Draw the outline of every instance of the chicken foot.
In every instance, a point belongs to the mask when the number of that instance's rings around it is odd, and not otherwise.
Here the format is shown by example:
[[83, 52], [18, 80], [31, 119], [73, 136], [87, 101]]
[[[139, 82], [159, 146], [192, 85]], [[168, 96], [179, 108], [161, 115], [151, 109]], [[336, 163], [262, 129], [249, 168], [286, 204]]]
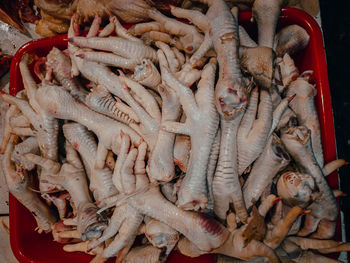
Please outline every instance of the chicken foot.
[[[210, 150], [214, 141], [219, 121], [218, 115], [215, 108], [214, 91], [214, 80], [216, 64], [216, 59], [211, 59], [202, 72], [201, 79], [198, 85], [198, 89], [195, 96], [189, 88], [184, 85], [172, 75], [167, 67], [162, 67], [162, 76], [165, 83], [175, 90], [183, 107], [186, 117], [186, 121], [184, 124], [180, 123], [166, 122], [162, 122], [162, 129], [170, 132], [174, 132], [189, 135], [191, 138], [191, 145], [192, 149], [186, 175], [181, 185], [178, 196], [178, 205], [186, 209], [204, 209], [208, 201], [207, 196], [206, 175], [210, 152]], [[164, 56], [162, 51], [158, 51], [159, 57]], [[200, 135], [196, 134], [200, 131]]]
[[101, 85], [97, 85], [88, 95], [85, 99], [85, 103], [89, 108], [126, 124], [130, 124], [132, 122], [140, 122], [136, 114], [131, 108], [120, 101], [114, 99], [112, 95], [107, 89], [107, 88]]
[[316, 159], [320, 167], [323, 167], [324, 163], [322, 145], [321, 140], [321, 136], [320, 125], [315, 105], [314, 98], [316, 94], [316, 90], [314, 86], [308, 82], [308, 77], [300, 77], [292, 82], [291, 82], [287, 90], [287, 96], [290, 96], [296, 93], [296, 97], [290, 102], [290, 106], [295, 113], [298, 119], [298, 124], [307, 127], [311, 132], [311, 143], [313, 152]]
[[177, 243], [179, 239], [179, 233], [174, 229], [166, 224], [154, 219], [151, 219], [150, 221], [146, 223], [145, 228], [145, 235], [152, 245], [158, 248], [166, 248], [166, 249], [163, 254], [163, 258], [166, 259], [166, 258], [170, 253]]
[[105, 224], [100, 222], [97, 215], [97, 207], [93, 204], [89, 193], [84, 171], [83, 166], [79, 159], [78, 155], [70, 144], [66, 142], [67, 160], [69, 161], [61, 166], [57, 163], [49, 159], [44, 158], [30, 153], [23, 155], [29, 160], [43, 167], [44, 169], [53, 171], [51, 176], [49, 176], [50, 180], [60, 185], [69, 192], [77, 210], [78, 222], [77, 226], [78, 232], [82, 240], [90, 239], [101, 235], [101, 231], [105, 228]]
[[[120, 130], [130, 135], [132, 142], [136, 145], [138, 145], [140, 141], [140, 136], [132, 129], [125, 125], [93, 111], [73, 99], [71, 95], [60, 87], [52, 86], [44, 86], [39, 88], [37, 94], [37, 98], [40, 103], [41, 108], [56, 118], [72, 120], [80, 123], [96, 134], [99, 140], [99, 143], [97, 153], [97, 167], [103, 168], [108, 153], [107, 149], [112, 149], [115, 154], [119, 154]], [[66, 105], [66, 107], [62, 107], [62, 105]]]
[[58, 48], [54, 47], [47, 56], [47, 60], [46, 65], [52, 69], [54, 76], [65, 89], [71, 93], [74, 98], [76, 98], [82, 102], [84, 102], [87, 93], [82, 87], [76, 78], [72, 78], [71, 73], [71, 63], [69, 58], [61, 51]]
[[273, 134], [268, 140], [264, 150], [259, 157], [254, 163], [250, 174], [243, 187], [243, 193], [245, 204], [248, 210], [254, 203], [258, 201], [261, 195], [270, 182], [271, 183], [273, 179], [279, 171], [286, 167], [289, 163], [291, 159], [286, 151], [283, 146], [281, 140], [277, 136]]
[[307, 235], [316, 230], [317, 226], [318, 226], [317, 232], [311, 236], [315, 238], [331, 238], [334, 234], [337, 216], [338, 216], [338, 205], [333, 193], [324, 176], [322, 170], [319, 166], [312, 151], [310, 139], [310, 131], [304, 126], [300, 126], [298, 127], [289, 127], [283, 132], [281, 138], [288, 151], [296, 162], [309, 174], [313, 177], [319, 190], [319, 194], [308, 208], [312, 210], [312, 212], [306, 216], [305, 226], [298, 234], [302, 236]]
[[[246, 168], [253, 163], [262, 152], [267, 142], [272, 123], [272, 105], [271, 98], [269, 91], [262, 89], [260, 92], [260, 103], [258, 108], [258, 93], [257, 89], [254, 89], [250, 97], [248, 106], [240, 123], [237, 134], [238, 160], [238, 174], [241, 175]], [[257, 114], [259, 116], [255, 119]]]
[[82, 125], [78, 123], [68, 123], [63, 125], [63, 130], [65, 138], [69, 141], [72, 146], [77, 150], [82, 158], [86, 172], [90, 181], [89, 188], [93, 194], [94, 197], [97, 202], [114, 195], [118, 193], [112, 181], [112, 173], [109, 168], [105, 167], [102, 169], [96, 169], [94, 165], [96, 159], [97, 151], [97, 144], [93, 135], [87, 128]]
[[36, 165], [30, 162], [22, 156], [22, 154], [27, 153], [39, 154], [39, 147], [37, 139], [34, 137], [28, 137], [22, 142], [16, 145], [15, 144], [14, 150], [11, 156], [11, 160], [15, 162], [20, 164], [25, 170], [30, 171], [34, 169]]
[[29, 180], [25, 170], [21, 169], [17, 169], [11, 160], [11, 155], [13, 151], [14, 147], [14, 136], [12, 135], [9, 140], [4, 155], [2, 159], [2, 167], [4, 174], [10, 193], [32, 213], [36, 221], [38, 226], [37, 228], [39, 233], [43, 232], [50, 232], [56, 220], [53, 214], [48, 207], [44, 205], [37, 195], [37, 194], [30, 190], [29, 189]]

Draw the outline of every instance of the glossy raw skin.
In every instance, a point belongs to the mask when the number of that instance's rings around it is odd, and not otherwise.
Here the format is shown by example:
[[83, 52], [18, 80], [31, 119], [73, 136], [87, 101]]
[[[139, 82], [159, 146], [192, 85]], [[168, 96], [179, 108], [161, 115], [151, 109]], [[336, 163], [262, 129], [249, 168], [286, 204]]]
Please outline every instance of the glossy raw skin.
[[[137, 83], [123, 76], [124, 80], [125, 78], [123, 93], [126, 101], [137, 115], [140, 121], [140, 125], [134, 124], [129, 125], [135, 130], [142, 136], [142, 139], [146, 141], [151, 152], [155, 147], [157, 142], [159, 131], [159, 127], [161, 118], [161, 114], [157, 103], [155, 99], [144, 87]], [[133, 85], [139, 86], [139, 88], [144, 90], [148, 94], [148, 98], [142, 98], [149, 107], [143, 107], [133, 96], [129, 88], [130, 84]], [[138, 94], [134, 94], [135, 97]]]
[[[137, 171], [141, 168], [145, 171], [144, 157], [135, 162], [135, 153], [136, 149], [134, 147], [128, 154], [126, 158], [127, 162], [125, 171], [129, 178], [126, 182], [128, 182], [128, 189], [133, 184], [135, 184], [136, 193], [129, 196], [126, 200], [128, 205], [136, 209], [138, 212], [158, 220], [170, 226], [186, 236], [192, 242], [204, 251], [209, 251], [220, 246], [226, 239], [228, 234], [226, 229], [219, 223], [213, 219], [204, 215], [197, 213], [183, 210], [177, 207], [165, 199], [161, 193], [158, 186], [153, 186], [149, 184], [148, 179], [145, 182], [145, 175]], [[133, 167], [135, 163], [135, 172], [133, 175]]]
[[135, 23], [144, 21], [149, 20], [148, 14], [147, 13], [147, 9], [149, 9], [152, 7], [146, 2], [148, 1], [140, 0], [120, 0], [118, 1], [108, 1], [107, 5], [109, 10], [110, 10], [126, 23]]
[[112, 173], [109, 168], [106, 167], [102, 169], [96, 169], [94, 165], [96, 159], [97, 153], [97, 144], [91, 132], [87, 130], [84, 126], [78, 123], [68, 123], [63, 126], [63, 130], [65, 137], [71, 144], [79, 153], [82, 159], [87, 174], [90, 181], [89, 188], [93, 194], [94, 197], [97, 202], [114, 195], [118, 193], [112, 181]]
[[106, 38], [94, 37], [89, 38], [83, 37], [73, 37], [69, 42], [80, 47], [92, 48], [95, 49], [113, 52], [115, 54], [121, 56], [125, 58], [134, 59], [136, 58], [141, 59], [145, 58], [153, 61], [157, 61], [156, 51], [150, 47], [145, 45], [142, 43], [128, 40], [118, 37], [110, 37]]
[[104, 257], [107, 258], [115, 256], [125, 248], [126, 246], [130, 248], [134, 241], [136, 237], [137, 231], [143, 220], [143, 216], [139, 213], [133, 208], [126, 204], [116, 207], [110, 220], [108, 227], [104, 230], [103, 235], [99, 238], [93, 241], [88, 245], [89, 249], [92, 249], [96, 247], [106, 240], [115, 236], [114, 240], [112, 241], [104, 251]]
[[245, 48], [240, 51], [241, 55], [241, 64], [245, 71], [249, 72], [254, 78], [257, 84], [270, 90], [274, 66], [274, 53], [272, 49], [274, 45], [275, 32], [278, 18], [280, 13], [283, 0], [258, 0], [254, 2], [252, 9], [253, 17], [257, 24], [258, 30], [258, 47], [253, 47], [255, 45], [249, 44], [250, 48]]
[[91, 255], [95, 255], [94, 259], [91, 261], [89, 262], [94, 263], [103, 263], [107, 260], [103, 258], [102, 254], [104, 246], [102, 245], [93, 250], [89, 251], [88, 248], [88, 244], [90, 243], [89, 239], [88, 241], [84, 241], [77, 243], [75, 243], [67, 244], [63, 246], [63, 250], [67, 252], [82, 252]]
[[17, 127], [20, 128], [30, 128], [30, 123], [28, 119], [22, 114], [24, 113], [19, 113], [15, 115], [10, 117], [9, 122], [10, 126], [14, 129]]
[[287, 96], [292, 96], [290, 95], [296, 94], [296, 96], [290, 104], [290, 106], [296, 114], [298, 119], [298, 124], [307, 127], [311, 132], [311, 139], [312, 149], [319, 166], [323, 167], [324, 163], [322, 145], [321, 140], [321, 136], [320, 125], [314, 101], [314, 96], [316, 95], [316, 91], [315, 86], [309, 83], [307, 78], [300, 77], [294, 81], [290, 84], [287, 90]]
[[269, 90], [271, 88], [273, 75], [274, 71], [275, 57], [275, 53], [271, 48], [263, 46], [258, 46], [256, 47], [240, 47], [239, 52], [241, 66], [243, 71], [249, 74], [253, 77], [255, 82], [261, 87]]
[[[149, 116], [157, 121], [161, 120], [161, 113], [159, 108], [156, 96], [153, 95], [152, 90], [148, 90], [137, 82], [125, 76], [122, 71], [118, 71], [120, 75], [119, 78], [123, 86], [122, 92], [125, 99], [124, 99], [136, 113], [137, 109], [137, 115], [141, 114], [139, 107], [145, 110]], [[140, 127], [141, 131], [142, 129], [141, 125]]]
[[336, 159], [338, 160], [334, 160], [324, 165], [323, 169], [322, 169], [325, 176], [327, 176], [336, 170], [340, 168], [345, 165], [347, 165], [350, 163], [342, 159]]
[[311, 213], [306, 216], [305, 226], [299, 233], [299, 235], [304, 236], [318, 230], [311, 236], [315, 238], [329, 238], [333, 237], [335, 231], [336, 221], [338, 213], [338, 204], [334, 196], [333, 192], [330, 188], [323, 174], [322, 170], [319, 166], [312, 151], [310, 140], [310, 131], [304, 126], [297, 127], [290, 127], [283, 132], [281, 138], [291, 156], [303, 169], [315, 179], [315, 182], [319, 190], [319, 194], [308, 208], [311, 209]]
[[[183, 171], [187, 170], [190, 154], [191, 146], [190, 137], [186, 135], [181, 134], [177, 134], [173, 151], [175, 164]], [[178, 57], [175, 51], [165, 44], [163, 43], [160, 47], [164, 54], [159, 53], [159, 62], [161, 71], [166, 72], [172, 69], [175, 71], [174, 67], [170, 68], [171, 61], [176, 61], [178, 66], [182, 63]], [[187, 67], [184, 66], [181, 70], [182, 71], [172, 72], [177, 79], [183, 84], [189, 87], [195, 82], [200, 79], [201, 71], [193, 68], [191, 66]], [[175, 94], [175, 98], [171, 96], [173, 101], [172, 105], [180, 104], [178, 97], [176, 95], [175, 91], [170, 91], [169, 89], [169, 94]], [[172, 119], [173, 120], [169, 119], [165, 121], [177, 121], [181, 114], [181, 111], [176, 111], [179, 115], [172, 115]], [[182, 112], [182, 115], [179, 122], [184, 123], [186, 120], [186, 114]], [[163, 133], [164, 131], [160, 131], [159, 134]]]
[[97, 85], [86, 97], [84, 103], [90, 108], [98, 112], [108, 116], [118, 121], [128, 124], [136, 122], [140, 122], [136, 114], [131, 108], [120, 101], [116, 101], [111, 94], [105, 87], [101, 85]]
[[[71, 69], [71, 73], [73, 76], [77, 76], [81, 73], [84, 77], [95, 83], [103, 85], [113, 94], [123, 99], [123, 95], [121, 91], [122, 85], [119, 80], [117, 76], [106, 66], [100, 63], [89, 61], [78, 56], [82, 50], [82, 49], [68, 42], [68, 49], [71, 60], [72, 65]], [[68, 37], [72, 38], [80, 34], [80, 30], [77, 21], [77, 16], [73, 15], [71, 20], [71, 24], [68, 33]]]
[[[218, 164], [219, 169], [217, 169], [213, 184], [215, 185], [215, 178], [220, 178], [230, 183], [218, 183], [230, 189], [226, 193], [233, 191], [234, 195], [234, 203], [241, 221], [246, 221], [247, 217], [247, 213], [245, 209], [240, 185], [238, 180], [237, 167], [237, 148], [233, 147], [236, 141], [236, 133], [241, 116], [237, 116], [244, 108], [247, 102], [247, 96], [241, 73], [238, 52], [239, 43], [238, 32], [237, 12], [234, 17], [230, 10], [223, 0], [217, 1], [199, 1], [210, 6], [206, 15], [210, 25], [209, 35], [216, 53], [219, 66], [219, 78], [215, 90], [215, 103], [221, 118], [221, 146]], [[227, 194], [224, 203], [224, 207], [219, 210], [219, 217], [223, 218], [228, 208], [227, 204], [231, 202]], [[214, 196], [214, 210], [216, 201]]]
[[198, 49], [201, 44], [203, 40], [203, 36], [199, 32], [193, 25], [186, 24], [172, 18], [166, 17], [156, 9], [152, 9], [148, 11], [149, 17], [155, 20], [161, 24], [165, 32], [169, 32], [172, 35], [176, 35], [179, 37], [179, 41], [181, 45], [183, 50], [187, 53], [191, 54]]
[[274, 226], [272, 230], [267, 231], [266, 235], [264, 239], [264, 243], [273, 249], [277, 248], [284, 239], [285, 237], [288, 233], [288, 231], [294, 222], [299, 216], [300, 215], [304, 213], [303, 209], [300, 207], [296, 206], [289, 210], [289, 211], [286, 216], [278, 221]]
[[14, 149], [13, 136], [9, 142], [2, 158], [2, 169], [4, 173], [5, 177], [10, 193], [32, 213], [36, 221], [38, 226], [37, 228], [39, 233], [43, 231], [50, 232], [56, 220], [49, 208], [40, 200], [36, 193], [28, 189], [29, 185], [29, 180], [28, 176], [25, 171], [21, 169], [17, 169], [14, 164], [11, 160], [11, 155]]
[[237, 135], [238, 157], [238, 172], [240, 176], [248, 166], [251, 165], [262, 152], [266, 144], [270, 131], [272, 123], [272, 103], [269, 91], [261, 89], [260, 94], [260, 103], [258, 107], [258, 92], [257, 88], [253, 90], [249, 100], [249, 104], [240, 123]]
[[[143, 219], [143, 215], [138, 211], [127, 203], [124, 202], [118, 205], [114, 211], [109, 225], [102, 235], [102, 237], [93, 242], [88, 246], [91, 248], [95, 247], [106, 240], [114, 236], [116, 236], [104, 251], [104, 257], [107, 258], [117, 255], [117, 262], [121, 262], [131, 248]], [[138, 149], [129, 147], [130, 145], [130, 139], [127, 135], [123, 135], [121, 153], [118, 157], [115, 169], [118, 169], [118, 178], [113, 178], [113, 181], [122, 194], [123, 195], [132, 195], [142, 190], [147, 186], [149, 182], [146, 174], [145, 163], [146, 152], [147, 146], [145, 142], [141, 143]], [[121, 155], [125, 153], [125, 157]]]
[[[34, 135], [39, 135], [35, 138], [37, 138], [38, 144], [42, 155], [54, 160], [57, 159], [58, 152], [57, 151], [57, 145], [58, 123], [54, 118], [44, 115], [44, 119], [40, 119], [39, 115], [35, 112], [28, 102], [22, 99], [17, 98], [7, 94], [1, 94], [2, 99], [3, 99], [7, 102], [17, 106], [21, 111], [28, 119], [36, 131]], [[40, 181], [39, 187], [41, 192], [45, 193], [59, 187], [50, 182], [47, 177], [51, 174], [51, 171], [42, 168], [40, 175]], [[43, 128], [45, 122], [46, 129]]]
[[165, 183], [160, 186], [161, 192], [167, 200], [174, 204], [176, 203], [177, 199], [177, 187], [176, 183], [170, 182], [166, 182], [168, 183]]
[[177, 134], [176, 137], [174, 147], [174, 161], [175, 163], [183, 173], [187, 171], [187, 169], [190, 155], [191, 145], [190, 137], [186, 135], [181, 134]]
[[[28, 65], [30, 61], [30, 57], [27, 54], [22, 57], [20, 64], [20, 69], [25, 89], [26, 90], [30, 105], [33, 110], [28, 109], [26, 110], [23, 108], [20, 110], [25, 114], [31, 115], [29, 119], [31, 123], [38, 132], [39, 133], [37, 137], [40, 149], [43, 156], [53, 160], [57, 160], [58, 154], [58, 124], [57, 120], [48, 115], [44, 110], [40, 108], [36, 98], [36, 94], [38, 87], [35, 82], [29, 70]], [[28, 110], [31, 112], [23, 112]]]
[[93, 111], [73, 99], [70, 94], [60, 87], [52, 86], [42, 86], [37, 93], [37, 99], [40, 104], [42, 109], [44, 109], [54, 117], [56, 118], [72, 120], [80, 123], [96, 134], [99, 139], [99, 145], [101, 156], [96, 159], [105, 161], [107, 150], [111, 148], [115, 154], [119, 154], [120, 131], [129, 134], [133, 143], [137, 146], [140, 141], [140, 137], [137, 133], [127, 126]]
[[152, 31], [160, 31], [161, 29], [161, 24], [155, 21], [151, 21], [153, 22], [139, 23], [138, 23], [129, 28], [129, 33], [135, 36], [139, 36], [143, 34], [144, 33]]
[[2, 131], [3, 136], [0, 148], [0, 152], [2, 155], [5, 151], [8, 143], [10, 139], [11, 135], [12, 128], [10, 123], [10, 119], [14, 116], [20, 111], [17, 106], [13, 105], [11, 105], [7, 111], [6, 111], [4, 119], [2, 126], [3, 126]]
[[22, 142], [16, 145], [15, 144], [14, 150], [11, 156], [11, 160], [15, 162], [20, 164], [25, 170], [30, 171], [34, 169], [36, 165], [32, 163], [25, 159], [22, 155], [22, 154], [27, 153], [39, 154], [39, 146], [36, 138], [34, 137], [28, 137]]
[[272, 134], [267, 142], [264, 150], [259, 157], [255, 162], [250, 173], [250, 174], [243, 187], [243, 192], [245, 203], [248, 210], [254, 203], [258, 201], [261, 195], [265, 189], [272, 181], [278, 172], [287, 166], [291, 160], [289, 156], [277, 135]]
[[207, 175], [208, 195], [208, 203], [206, 209], [210, 211], [214, 210], [214, 203], [213, 186], [213, 182], [219, 156], [220, 151], [221, 131], [222, 130], [218, 129], [211, 150], [209, 158]]
[[294, 258], [293, 261], [299, 263], [311, 263], [315, 262], [320, 263], [341, 263], [342, 261], [335, 260], [328, 257], [316, 254], [310, 251], [304, 251], [301, 256], [297, 258]]
[[[148, 167], [151, 181], [153, 179], [163, 181], [170, 181], [175, 175], [174, 157], [174, 153], [173, 149], [175, 141], [175, 134], [163, 130], [159, 130], [157, 140], [155, 146], [152, 151], [150, 158]], [[178, 99], [177, 99], [175, 91], [172, 90], [164, 85], [165, 86], [159, 86], [158, 90], [162, 98], [163, 103], [162, 106], [162, 117], [161, 122], [176, 121], [180, 113], [180, 104]]]
[[[37, 138], [41, 154], [44, 158], [48, 158], [55, 161], [58, 157], [58, 120], [48, 114], [44, 110], [40, 108], [36, 98], [38, 87], [29, 70], [28, 64], [30, 63], [30, 58], [28, 54], [24, 54], [19, 65], [25, 90], [29, 99], [29, 103], [21, 99], [13, 98], [11, 103], [16, 104], [17, 106], [27, 118], [37, 132]], [[52, 173], [44, 168], [40, 174], [40, 183], [39, 185], [40, 191], [45, 192], [57, 188], [46, 178]]]
[[128, 203], [142, 213], [163, 222], [172, 227], [184, 235], [199, 248], [203, 251], [208, 252], [222, 245], [226, 240], [229, 232], [219, 223], [213, 219], [203, 214], [183, 210], [177, 207], [165, 199], [160, 192], [158, 187], [152, 187], [142, 194], [130, 197]]
[[174, 6], [171, 5], [170, 8], [171, 8], [171, 12], [175, 17], [189, 20], [192, 24], [196, 25], [201, 31], [206, 32], [209, 30], [209, 22], [205, 15], [203, 14], [198, 10], [181, 8]]
[[[237, 229], [236, 219], [235, 216], [231, 218], [234, 220], [235, 225], [232, 229], [228, 228], [231, 233], [229, 237], [225, 243], [219, 248], [211, 252], [225, 255], [236, 258], [239, 258], [245, 261], [246, 260], [249, 262], [280, 262], [276, 259], [276, 255], [274, 254], [274, 250], [270, 248], [266, 245], [255, 238], [249, 240], [246, 234], [247, 228], [251, 225], [244, 225]], [[178, 247], [181, 253], [187, 256], [196, 257], [206, 253], [202, 251], [187, 239], [183, 238], [178, 242]], [[277, 202], [276, 196], [272, 195], [259, 206], [259, 213], [262, 212], [261, 216], [264, 217], [268, 211]], [[251, 221], [254, 220], [252, 215], [249, 220], [253, 225], [251, 230], [255, 231], [257, 226], [256, 225], [256, 221]], [[264, 259], [259, 257], [264, 257], [268, 258], [268, 261], [260, 261]], [[227, 217], [228, 225], [229, 223], [229, 216], [233, 214], [231, 212]], [[242, 262], [237, 259], [237, 261], [227, 261], [230, 262]]]
[[61, 84], [65, 89], [71, 93], [73, 97], [83, 102], [87, 93], [81, 86], [76, 79], [72, 78], [70, 72], [71, 74], [71, 63], [69, 58], [63, 52], [58, 49], [54, 47], [47, 56], [47, 61], [46, 65], [53, 71], [55, 77]]
[[133, 69], [142, 61], [139, 59], [134, 59], [124, 58], [115, 54], [107, 52], [101, 52], [85, 50], [84, 51], [83, 49], [76, 53], [77, 58], [78, 57], [90, 61], [95, 62], [99, 62], [105, 64], [109, 66], [120, 67], [124, 69], [134, 70]]
[[277, 56], [282, 57], [286, 54], [292, 55], [296, 54], [299, 50], [304, 50], [308, 44], [310, 39], [310, 37], [306, 31], [305, 29], [298, 25], [291, 25], [286, 27], [285, 27], [281, 30], [280, 30], [276, 36], [275, 42], [276, 48], [275, 48]]
[[313, 194], [315, 190], [315, 182], [312, 176], [308, 174], [304, 174], [296, 172], [286, 172], [281, 175], [277, 182], [277, 189], [278, 195], [282, 197], [284, 203], [291, 205], [297, 205], [305, 208], [312, 202]]
[[162, 254], [162, 250], [158, 248], [151, 245], [144, 245], [146, 246], [141, 246], [133, 248], [128, 254], [124, 260], [123, 262], [126, 263], [156, 263], [163, 262], [161, 255]]
[[[311, 252], [311, 250], [306, 250], [304, 251], [297, 245], [299, 237], [290, 237], [285, 240], [277, 250], [280, 258], [282, 262], [292, 262], [311, 263], [315, 262], [319, 263], [341, 263], [342, 261], [335, 260], [325, 256]], [[348, 245], [348, 243], [339, 243], [332, 240], [318, 240], [306, 238], [301, 238], [301, 239], [305, 240], [309, 244], [304, 247], [315, 247], [320, 245], [329, 246], [334, 242], [338, 245], [329, 249], [330, 253], [338, 248], [341, 249], [340, 250]], [[320, 249], [319, 252], [323, 253], [324, 251], [326, 254], [328, 249]], [[296, 240], [296, 243], [292, 242]]]
[[248, 260], [255, 257], [267, 257], [271, 263], [278, 263], [279, 260], [274, 251], [274, 250], [269, 247], [263, 243], [259, 241], [252, 239], [245, 247], [245, 238], [243, 237], [243, 233], [247, 225], [245, 225], [236, 230], [232, 232], [226, 242], [220, 247], [213, 252], [215, 253], [222, 254], [233, 257], [239, 258], [244, 260]]
[[281, 11], [281, 7], [282, 7], [285, 1], [283, 0], [255, 0], [253, 6], [252, 11], [255, 22], [256, 21], [258, 29], [258, 42], [259, 46], [263, 46], [271, 48], [275, 47], [274, 46], [274, 41], [276, 28], [278, 19]]
[[[296, 116], [294, 112], [288, 105], [282, 106], [282, 105], [286, 103], [286, 102], [283, 102], [283, 100], [287, 101], [287, 105], [288, 104], [288, 100], [293, 97], [291, 97], [287, 98], [287, 97], [282, 100], [281, 96], [276, 88], [272, 88], [274, 89], [271, 89], [271, 95], [274, 111], [273, 122], [272, 126], [273, 125], [274, 129], [279, 130], [280, 130], [288, 126], [290, 122], [294, 122], [296, 120]], [[278, 117], [276, 119], [275, 115], [275, 112], [278, 113]], [[281, 109], [280, 107], [284, 107]]]
[[263, 217], [265, 217], [269, 211], [276, 203], [276, 202], [280, 201], [280, 198], [275, 196], [274, 194], [270, 194], [263, 200], [262, 201], [258, 208], [258, 210], [259, 214]]
[[281, 57], [278, 57], [276, 61], [278, 70], [275, 71], [275, 79], [281, 82], [278, 86], [279, 93], [282, 93], [289, 85], [293, 80], [297, 79], [299, 75], [299, 71], [295, 65], [293, 59], [289, 56], [288, 52]]
[[154, 64], [150, 60], [146, 59], [143, 59], [141, 63], [133, 69], [135, 69], [135, 71], [133, 77], [133, 79], [137, 81], [141, 84], [153, 89], [156, 90], [158, 86], [161, 82], [161, 77], [157, 69]]
[[175, 90], [186, 115], [186, 123], [162, 122], [163, 129], [167, 131], [185, 134], [191, 136], [191, 145], [192, 149], [186, 175], [182, 182], [178, 196], [178, 205], [186, 209], [204, 209], [208, 201], [207, 196], [206, 176], [210, 152], [217, 130], [219, 121], [219, 117], [216, 111], [214, 101], [214, 81], [216, 65], [216, 59], [211, 59], [202, 72], [201, 79], [198, 85], [197, 93], [194, 95], [191, 90], [179, 81], [164, 67], [162, 70], [162, 76], [165, 83]]
[[48, 170], [50, 170], [52, 175], [48, 176], [50, 180], [56, 184], [60, 185], [69, 192], [77, 210], [78, 224], [77, 224], [78, 232], [82, 240], [84, 240], [99, 237], [102, 231], [105, 227], [105, 224], [99, 222], [97, 215], [97, 207], [92, 202], [89, 192], [85, 174], [83, 165], [82, 164], [77, 153], [69, 143], [66, 143], [67, 161], [69, 161], [61, 166], [57, 163], [49, 159], [43, 158], [39, 156], [31, 154], [26, 154], [24, 155], [27, 159]]
[[238, 54], [238, 48], [239, 44], [238, 39], [238, 30], [237, 17], [232, 16], [231, 12], [223, 1], [219, 0], [220, 1], [208, 1], [212, 2], [206, 15], [210, 21], [210, 36], [213, 42], [214, 48], [217, 54], [217, 58], [219, 65], [219, 79], [215, 91], [217, 108], [221, 116], [232, 120], [245, 106], [247, 102], [247, 94], [242, 79]]
[[230, 203], [233, 203], [235, 211], [240, 221], [246, 222], [248, 215], [244, 202], [241, 186], [238, 175], [237, 150], [237, 130], [243, 114], [241, 113], [232, 120], [221, 119], [221, 139], [219, 159], [213, 181], [214, 211], [215, 213], [220, 219], [225, 220]]
[[[238, 10], [235, 11], [233, 16], [225, 1], [221, 0], [216, 1], [210, 0], [197, 0], [200, 2], [208, 5], [209, 7], [208, 11], [205, 17], [200, 17], [200, 22], [192, 21], [199, 27], [207, 33], [206, 38], [199, 49], [194, 55], [190, 62], [193, 65], [213, 46], [216, 53], [219, 66], [219, 78], [215, 92], [217, 108], [220, 114], [227, 118], [232, 118], [245, 107], [247, 100], [247, 96], [241, 73], [238, 52], [239, 45], [238, 26], [237, 18]], [[203, 24], [209, 23], [209, 28], [204, 29], [201, 28]]]
[[290, 241], [296, 244], [304, 250], [312, 249], [316, 249], [323, 254], [325, 254], [337, 252], [346, 251], [349, 249], [350, 243], [345, 243], [339, 242], [332, 240], [324, 240], [316, 239], [291, 236], [292, 237], [288, 237], [288, 241]]
[[166, 252], [165, 250], [164, 255], [166, 258], [172, 250], [176, 245], [179, 239], [179, 234], [176, 230], [169, 226], [157, 220], [153, 219], [146, 223], [145, 228], [145, 235], [151, 244], [156, 247], [161, 248], [166, 248]]
[[74, 46], [69, 43], [68, 45], [72, 61], [76, 66], [77, 69], [83, 76], [91, 81], [104, 86], [113, 94], [119, 98], [124, 99], [121, 89], [122, 89], [122, 85], [120, 82], [118, 77], [106, 66], [100, 63], [95, 62], [87, 60], [77, 56], [75, 56], [79, 54], [80, 50], [79, 48]]

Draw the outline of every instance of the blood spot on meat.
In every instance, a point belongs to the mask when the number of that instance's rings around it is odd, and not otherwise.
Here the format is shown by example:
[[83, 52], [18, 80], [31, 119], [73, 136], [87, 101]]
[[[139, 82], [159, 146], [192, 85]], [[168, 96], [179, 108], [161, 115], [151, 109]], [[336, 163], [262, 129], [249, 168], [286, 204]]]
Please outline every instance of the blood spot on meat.
[[193, 50], [193, 46], [187, 46], [185, 49], [190, 52]]
[[184, 164], [179, 160], [175, 158], [174, 159], [174, 163], [178, 166], [181, 171], [186, 172], [186, 168]]
[[228, 88], [228, 93], [232, 93], [231, 94], [237, 95], [237, 90], [230, 88]]
[[73, 145], [74, 149], [78, 150], [79, 148], [79, 144], [77, 142], [73, 142]]
[[200, 224], [205, 230], [211, 234], [215, 235], [219, 235], [221, 234], [223, 230], [222, 227], [219, 222], [218, 222], [209, 216], [208, 216], [204, 214], [200, 214]]

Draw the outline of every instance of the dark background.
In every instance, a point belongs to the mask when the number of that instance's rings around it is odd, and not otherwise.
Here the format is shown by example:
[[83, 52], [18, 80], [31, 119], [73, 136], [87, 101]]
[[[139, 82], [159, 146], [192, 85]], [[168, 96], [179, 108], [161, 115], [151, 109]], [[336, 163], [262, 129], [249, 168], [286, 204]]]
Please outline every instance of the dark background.
[[[350, 161], [350, 84], [349, 86], [350, 77], [350, 1], [338, 1], [320, 0], [321, 16], [326, 52], [327, 65], [330, 85], [335, 126], [336, 140], [338, 157]], [[346, 235], [348, 243], [350, 241], [350, 164], [339, 170], [340, 187], [342, 191], [349, 195], [341, 200], [341, 208], [344, 213], [345, 219]]]

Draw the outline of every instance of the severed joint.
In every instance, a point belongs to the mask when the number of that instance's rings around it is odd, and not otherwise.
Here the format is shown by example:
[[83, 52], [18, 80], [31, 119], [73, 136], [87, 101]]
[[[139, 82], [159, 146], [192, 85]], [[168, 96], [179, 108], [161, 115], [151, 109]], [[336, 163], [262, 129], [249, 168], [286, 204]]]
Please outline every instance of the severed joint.
[[135, 67], [135, 71], [133, 77], [133, 79], [140, 83], [141, 84], [150, 88], [156, 90], [161, 81], [161, 78], [159, 73], [157, 69], [154, 64], [150, 60], [146, 59], [143, 59], [141, 64]]
[[283, 202], [289, 205], [296, 205], [306, 208], [312, 201], [314, 196], [315, 186], [315, 182], [311, 175], [290, 171], [292, 172], [287, 172], [282, 174], [277, 182], [277, 189], [278, 195], [283, 198]]

